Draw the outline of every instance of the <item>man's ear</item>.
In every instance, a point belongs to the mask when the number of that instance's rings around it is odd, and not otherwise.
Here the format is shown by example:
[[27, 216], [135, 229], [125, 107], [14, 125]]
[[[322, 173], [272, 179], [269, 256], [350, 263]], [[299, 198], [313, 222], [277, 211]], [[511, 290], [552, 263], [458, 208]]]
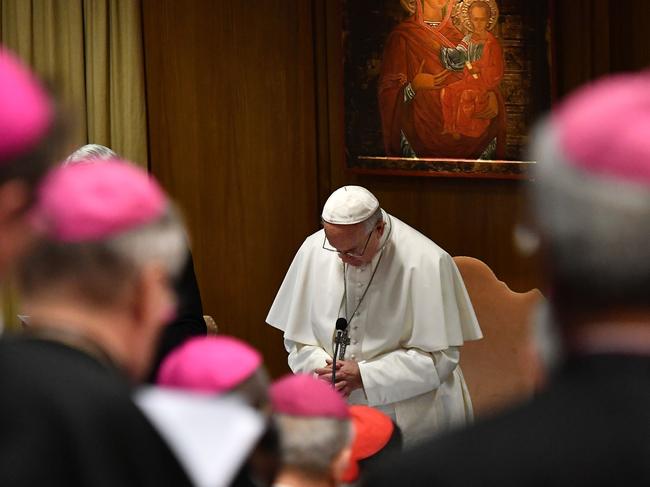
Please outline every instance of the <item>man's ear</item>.
[[135, 321], [141, 326], [147, 324], [159, 325], [165, 323], [170, 313], [170, 309], [174, 306], [174, 297], [169, 284], [167, 274], [165, 270], [161, 265], [154, 263], [143, 265], [138, 278], [133, 302], [133, 310]]
[[168, 282], [167, 275], [163, 266], [153, 263], [141, 266], [138, 277], [134, 281], [133, 292], [128, 301], [129, 323], [129, 343], [132, 357], [129, 368], [130, 375], [138, 381], [143, 380], [149, 372], [155, 356], [155, 352], [163, 327], [167, 322], [167, 318], [173, 308], [174, 298], [173, 292]]
[[380, 220], [382, 221], [378, 224], [377, 231], [379, 237], [383, 236], [384, 230], [385, 230], [386, 222], [385, 220]]
[[3, 225], [18, 218], [24, 218], [30, 199], [30, 190], [25, 182], [18, 180], [13, 180], [0, 184], [0, 225]]
[[335, 457], [331, 467], [332, 475], [335, 480], [338, 484], [348, 467], [349, 463], [351, 459], [351, 447], [347, 446]]
[[30, 202], [31, 193], [27, 184], [21, 181], [10, 181], [0, 185], [0, 275], [5, 267], [27, 246], [31, 239], [33, 233], [28, 221], [27, 212]]

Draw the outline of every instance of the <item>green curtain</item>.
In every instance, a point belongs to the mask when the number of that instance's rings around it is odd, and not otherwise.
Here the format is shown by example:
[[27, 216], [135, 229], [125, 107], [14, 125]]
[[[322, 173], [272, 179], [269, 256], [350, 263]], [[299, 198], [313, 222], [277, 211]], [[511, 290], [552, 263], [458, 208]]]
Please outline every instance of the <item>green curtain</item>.
[[71, 150], [86, 143], [97, 143], [108, 146], [126, 158], [147, 168], [147, 134], [143, 45], [142, 38], [141, 7], [139, 0], [0, 0], [0, 42], [15, 52], [42, 77], [50, 82], [72, 116], [76, 129], [70, 146]]
[[[74, 129], [70, 140], [69, 153], [85, 143], [98, 143], [109, 147], [122, 156], [146, 168], [148, 164], [144, 61], [140, 0], [0, 0], [0, 42], [13, 51], [50, 85], [62, 102], [65, 111], [72, 120]], [[5, 284], [0, 289], [5, 326], [17, 326], [16, 314], [19, 307], [9, 285]]]

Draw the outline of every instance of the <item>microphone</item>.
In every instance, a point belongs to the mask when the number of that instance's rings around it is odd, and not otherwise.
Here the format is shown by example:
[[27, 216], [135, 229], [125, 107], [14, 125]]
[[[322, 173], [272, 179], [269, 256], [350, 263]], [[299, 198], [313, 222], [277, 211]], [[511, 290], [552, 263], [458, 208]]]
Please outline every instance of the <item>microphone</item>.
[[342, 317], [337, 319], [335, 327], [338, 333], [338, 331], [344, 332], [347, 329], [348, 325], [346, 318]]
[[[347, 338], [347, 331], [348, 323], [346, 318], [341, 317], [337, 319], [335, 326], [335, 348], [333, 357], [332, 370], [332, 386], [335, 387], [336, 379], [336, 363], [339, 352], [341, 345], [343, 345], [343, 354], [345, 349]], [[344, 357], [342, 353], [341, 358]]]

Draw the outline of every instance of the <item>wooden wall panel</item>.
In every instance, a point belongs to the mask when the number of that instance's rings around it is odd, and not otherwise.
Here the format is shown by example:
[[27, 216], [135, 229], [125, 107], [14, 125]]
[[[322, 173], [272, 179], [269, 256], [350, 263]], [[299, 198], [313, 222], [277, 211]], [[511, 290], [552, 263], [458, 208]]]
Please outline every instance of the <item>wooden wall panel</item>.
[[[343, 170], [343, 99], [340, 2], [333, 0], [257, 0], [251, 3], [234, 0], [143, 0], [151, 169], [185, 210], [191, 232], [196, 266], [206, 312], [214, 316], [222, 331], [244, 338], [262, 350], [274, 376], [288, 369], [280, 334], [264, 324], [264, 318], [295, 251], [306, 235], [319, 228], [319, 209], [331, 191], [346, 183], [363, 184], [377, 194], [386, 209], [432, 238], [453, 255], [469, 255], [485, 261], [513, 290], [524, 291], [541, 284], [537, 260], [517, 254], [511, 234], [523, 211], [524, 183], [513, 181], [366, 176], [356, 176]], [[583, 82], [607, 71], [640, 68], [649, 61], [644, 20], [649, 7], [645, 0], [576, 0], [571, 2], [555, 1], [555, 15], [557, 92], [560, 97]]]
[[647, 20], [650, 15], [650, 3], [646, 0], [574, 0], [570, 1], [554, 0], [554, 13], [553, 20], [556, 45], [555, 53], [556, 57], [557, 91], [561, 97], [583, 84], [609, 73], [646, 69], [650, 64], [650, 45], [647, 41]]
[[[553, 20], [553, 29], [555, 40], [555, 54], [557, 81], [557, 92], [560, 98], [587, 81], [603, 75], [610, 71], [610, 57], [613, 53], [610, 48], [610, 27], [609, 16], [610, 0], [554, 0], [553, 8], [555, 13]], [[627, 0], [615, 3], [624, 4]]]
[[280, 333], [264, 324], [264, 319], [294, 253], [305, 236], [317, 228], [316, 149], [312, 14], [310, 2], [299, 0], [266, 0], [246, 3], [236, 0], [204, 1], [144, 0], [143, 12], [151, 170], [184, 209], [193, 241], [193, 255], [206, 313], [213, 316], [222, 332], [241, 337], [261, 349], [274, 376], [288, 369]]

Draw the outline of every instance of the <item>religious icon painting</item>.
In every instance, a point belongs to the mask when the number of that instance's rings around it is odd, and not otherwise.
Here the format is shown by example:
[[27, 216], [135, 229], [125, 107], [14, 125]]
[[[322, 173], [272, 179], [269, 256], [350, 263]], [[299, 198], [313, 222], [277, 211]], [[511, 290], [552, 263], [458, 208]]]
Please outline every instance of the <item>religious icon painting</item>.
[[551, 106], [551, 42], [548, 0], [343, 0], [344, 78], [346, 165], [353, 172], [463, 177], [525, 178], [533, 162], [524, 160], [528, 134], [537, 117]]

